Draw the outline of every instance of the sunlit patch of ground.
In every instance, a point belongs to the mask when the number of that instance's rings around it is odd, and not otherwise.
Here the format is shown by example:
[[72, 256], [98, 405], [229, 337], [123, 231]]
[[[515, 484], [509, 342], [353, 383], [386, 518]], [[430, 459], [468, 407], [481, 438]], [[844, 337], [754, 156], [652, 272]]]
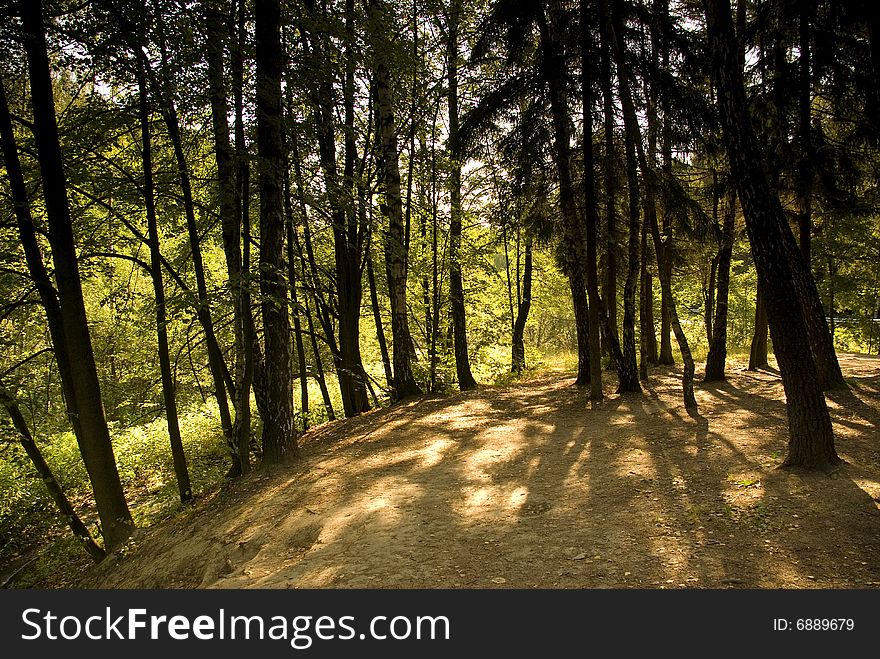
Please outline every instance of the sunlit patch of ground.
[[564, 587], [568, 588], [869, 587], [880, 585], [880, 432], [880, 360], [868, 356], [840, 356], [851, 389], [828, 394], [839, 454], [847, 461], [831, 475], [778, 470], [788, 446], [782, 384], [774, 372], [751, 373], [733, 363], [726, 383], [696, 386], [700, 414], [689, 416], [681, 406], [679, 370], [655, 370], [643, 395], [616, 395], [613, 378], [605, 372], [606, 401], [592, 405], [566, 374], [554, 373], [532, 382], [420, 400], [321, 427], [302, 438], [303, 458], [292, 466], [253, 474], [199, 503], [194, 512], [140, 532], [123, 557], [113, 558], [87, 576], [83, 585], [106, 587]]

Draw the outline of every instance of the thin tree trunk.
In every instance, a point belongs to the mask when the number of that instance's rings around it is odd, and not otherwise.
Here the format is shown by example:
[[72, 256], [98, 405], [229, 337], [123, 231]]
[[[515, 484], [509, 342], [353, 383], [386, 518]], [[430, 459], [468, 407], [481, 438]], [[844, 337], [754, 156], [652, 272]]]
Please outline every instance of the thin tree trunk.
[[611, 52], [605, 47], [600, 48], [600, 85], [603, 103], [604, 164], [603, 176], [605, 197], [605, 275], [603, 300], [606, 306], [608, 321], [608, 331], [617, 337], [617, 251], [619, 238], [618, 234], [616, 205], [617, 189], [614, 102], [612, 86]]
[[587, 247], [583, 223], [577, 209], [572, 174], [568, 107], [563, 80], [565, 69], [564, 57], [556, 37], [555, 12], [557, 3], [551, 3], [553, 10], [548, 18], [543, 8], [538, 12], [543, 68], [542, 72], [549, 91], [554, 139], [552, 154], [559, 182], [559, 200], [562, 216], [564, 269], [568, 279], [576, 323], [578, 362], [576, 384], [582, 386], [590, 383], [589, 322], [589, 315], [584, 267]]
[[[235, 377], [236, 387], [233, 393], [233, 405], [235, 416], [232, 426], [232, 441], [239, 463], [239, 471], [244, 474], [249, 468], [249, 457], [247, 447], [242, 448], [241, 442], [249, 442], [250, 410], [250, 384], [245, 382], [247, 354], [253, 349], [245, 341], [245, 315], [250, 313], [242, 270], [241, 237], [242, 220], [241, 213], [242, 202], [235, 169], [235, 156], [231, 145], [228, 118], [228, 99], [225, 81], [224, 45], [226, 32], [224, 28], [225, 12], [224, 3], [216, 0], [207, 7], [207, 42], [206, 47], [209, 94], [211, 105], [215, 157], [217, 169], [220, 214], [224, 251], [233, 306], [233, 318], [235, 342]], [[237, 390], [244, 385], [245, 395], [240, 395]], [[238, 71], [233, 64], [234, 73]], [[241, 430], [246, 425], [247, 431]]]
[[57, 507], [59, 512], [72, 532], [83, 547], [97, 564], [105, 558], [105, 552], [94, 540], [83, 522], [74, 509], [34, 440], [29, 430], [25, 419], [15, 401], [0, 382], [0, 402], [5, 407], [18, 434], [22, 446]]
[[[459, 389], [463, 391], [476, 388], [476, 382], [472, 374], [469, 359], [466, 326], [466, 316], [460, 259], [462, 227], [461, 178], [461, 164], [453, 158], [450, 151], [450, 176], [449, 181], [450, 203], [450, 225], [449, 264], [450, 271], [449, 290], [454, 339], [454, 352]], [[458, 106], [458, 76], [459, 44], [458, 39], [460, 15], [462, 9], [460, 0], [453, 0], [449, 9], [447, 37], [447, 67], [449, 127], [449, 143], [454, 143], [457, 139], [459, 125]]]
[[[624, 292], [624, 308], [622, 353], [624, 370], [619, 387], [620, 392], [641, 392], [636, 359], [635, 330], [635, 291], [639, 278], [640, 204], [636, 143], [638, 139], [632, 119], [628, 114], [635, 114], [624, 108], [625, 130], [626, 173], [628, 192], [629, 233], [628, 242], [628, 269]], [[624, 93], [627, 76], [625, 68], [621, 66], [622, 57], [617, 43], [608, 0], [603, 0], [600, 27], [604, 47], [615, 53], [620, 98], [623, 104], [632, 103], [628, 93]]]
[[228, 403], [225, 375], [226, 371], [223, 355], [216, 337], [208, 298], [206, 278], [197, 223], [189, 168], [184, 151], [177, 110], [171, 91], [171, 83], [164, 44], [160, 44], [162, 52], [161, 83], [148, 66], [145, 72], [150, 78], [154, 93], [161, 103], [161, 108], [175, 156], [182, 196], [198, 300], [197, 317], [204, 332], [209, 366], [214, 384], [214, 393], [218, 406], [222, 428], [232, 462], [227, 476], [233, 477], [242, 474]]
[[282, 106], [281, 83], [284, 58], [280, 37], [281, 10], [279, 0], [255, 0], [256, 71], [256, 104], [259, 168], [260, 204], [260, 284], [264, 342], [267, 401], [267, 416], [263, 418], [262, 444], [264, 465], [276, 464], [298, 453], [292, 406], [290, 344], [290, 326], [287, 299], [288, 293], [284, 275], [284, 249], [285, 227], [283, 207], [283, 172], [285, 164], [282, 128]]
[[512, 361], [511, 370], [515, 373], [521, 373], [526, 367], [524, 339], [524, 331], [531, 305], [533, 261], [532, 250], [532, 241], [527, 238], [525, 246], [525, 257], [523, 271], [522, 295], [517, 307], [516, 319], [513, 325], [512, 342]]
[[[686, 409], [695, 411], [697, 407], [693, 386], [695, 367], [686, 337], [679, 321], [671, 289], [670, 270], [667, 266], [671, 259], [671, 246], [662, 239], [656, 213], [655, 195], [651, 169], [642, 146], [641, 137], [632, 97], [629, 73], [625, 64], [625, 49], [620, 18], [619, 6], [615, 2], [614, 9], [610, 14], [610, 23], [608, 30], [613, 36], [613, 48], [618, 67], [619, 88], [629, 151], [633, 152], [633, 160], [637, 160], [645, 182], [645, 201], [644, 208], [647, 222], [651, 229], [658, 265], [662, 290], [666, 292], [668, 302], [667, 306], [672, 327], [682, 355], [683, 365], [682, 385], [683, 389], [683, 399]], [[634, 163], [628, 165], [628, 177], [630, 184], [636, 190], [636, 199], [634, 204], [631, 191], [631, 230], [638, 230], [638, 186]]]
[[[372, 48], [377, 142], [380, 153], [380, 178], [384, 185], [385, 203], [383, 209], [388, 218], [388, 229], [385, 241], [386, 272], [391, 306], [393, 349], [393, 361], [395, 386], [393, 396], [395, 401], [423, 393], [412, 372], [412, 341], [407, 316], [406, 287], [407, 259], [404, 230], [396, 131], [388, 55], [388, 36], [374, 32], [371, 36]], [[377, 29], [381, 26], [389, 26], [388, 15], [384, 3], [379, 0], [370, 0], [368, 7], [368, 21]]]
[[[309, 426], [309, 410], [308, 373], [306, 357], [302, 335], [301, 310], [298, 298], [296, 284], [298, 277], [294, 247], [294, 232], [295, 228], [289, 177], [289, 167], [285, 165], [284, 174], [284, 203], [287, 226], [287, 233], [286, 250], [288, 283], [290, 290], [290, 311], [294, 326], [294, 342], [299, 371], [301, 408], [300, 412], [304, 432]], [[291, 98], [288, 94], [288, 106], [291, 102]]]
[[24, 37], [33, 107], [33, 120], [56, 281], [67, 354], [76, 357], [70, 359], [70, 373], [76, 402], [75, 407], [82, 431], [80, 449], [91, 483], [107, 549], [113, 550], [127, 540], [134, 528], [119, 477], [110, 436], [104, 412], [84, 302], [67, 194], [67, 188], [55, 114], [51, 75], [44, 30], [41, 0], [21, 3]]
[[742, 72], [728, 0], [704, 0], [718, 101], [726, 146], [744, 215], [759, 279], [765, 299], [770, 329], [786, 395], [789, 425], [789, 449], [784, 465], [814, 468], [826, 468], [840, 461], [835, 449], [831, 421], [819, 383], [791, 263], [791, 252], [797, 250], [778, 197], [770, 187], [765, 173], [767, 169], [749, 117]]
[[716, 381], [725, 379], [725, 366], [727, 351], [727, 333], [728, 303], [731, 259], [734, 236], [734, 228], [736, 209], [736, 195], [735, 190], [731, 189], [728, 194], [727, 201], [725, 206], [721, 240], [719, 248], [717, 272], [717, 293], [710, 345], [705, 368], [704, 381]]
[[368, 283], [370, 292], [371, 304], [380, 352], [388, 389], [393, 390], [394, 384], [393, 373], [391, 365], [379, 303], [372, 258], [372, 249], [367, 255], [367, 269]]
[[[598, 216], [595, 179], [593, 145], [593, 82], [591, 57], [595, 48], [592, 37], [589, 5], [587, 0], [580, 0], [581, 37], [581, 75], [583, 138], [583, 176], [587, 250], [586, 255], [586, 271], [588, 302], [589, 333], [590, 399], [596, 401], [601, 401], [604, 395], [601, 376], [600, 309], [599, 281], [597, 267]], [[527, 262], [531, 257], [531, 242], [527, 246]]]
[[188, 503], [194, 500], [180, 431], [176, 401], [176, 389], [169, 352], [165, 294], [163, 282], [159, 231], [155, 205], [149, 109], [143, 51], [139, 46], [136, 53], [137, 63], [137, 78], [139, 94], [139, 118], [142, 140], [142, 165], [144, 176], [144, 201], [147, 218], [150, 255], [150, 273], [154, 291], [158, 357], [159, 361], [166, 421], [179, 496], [182, 503]]
[[[667, 94], [660, 94], [659, 99], [662, 114], [661, 141], [662, 168], [667, 179], [672, 178], [672, 120], [670, 102]], [[672, 349], [671, 338], [670, 292], [664, 291], [661, 283], [661, 302], [660, 345], [659, 364], [673, 366], [675, 361]], [[670, 71], [669, 49], [662, 36], [662, 33], [658, 31], [657, 45], [661, 62], [661, 71]], [[670, 214], [664, 205], [662, 209], [662, 233], [665, 240], [671, 240], [672, 234], [672, 229], [670, 221]], [[658, 0], [655, 10], [664, 21], [669, 21], [669, 0]], [[672, 271], [672, 259], [657, 267], [665, 269], [657, 275], [671, 281]]]
[[235, 117], [236, 194], [234, 198], [236, 205], [236, 216], [241, 222], [241, 275], [239, 297], [236, 302], [239, 306], [242, 322], [242, 366], [235, 393], [234, 402], [236, 413], [233, 432], [238, 449], [240, 467], [243, 474], [250, 472], [251, 389], [255, 379], [256, 365], [262, 371], [261, 356], [255, 330], [251, 302], [250, 262], [251, 246], [250, 211], [250, 164], [244, 128], [243, 78], [244, 74], [243, 51], [246, 40], [246, 2], [239, 0], [237, 10], [237, 37], [234, 41], [230, 54]]

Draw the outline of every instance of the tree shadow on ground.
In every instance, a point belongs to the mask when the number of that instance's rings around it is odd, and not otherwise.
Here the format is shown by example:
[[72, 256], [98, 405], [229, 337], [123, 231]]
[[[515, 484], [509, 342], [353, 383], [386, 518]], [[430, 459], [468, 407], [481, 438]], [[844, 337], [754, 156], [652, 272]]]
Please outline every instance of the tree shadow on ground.
[[[606, 375], [607, 400], [597, 404], [559, 375], [509, 387], [415, 400], [317, 429], [304, 437], [302, 460], [293, 466], [257, 473], [226, 488], [183, 518], [142, 532], [127, 556], [97, 570], [87, 584], [105, 587], [530, 587], [553, 588], [648, 587], [854, 587], [880, 584], [880, 567], [876, 563], [880, 523], [875, 497], [880, 497], [880, 459], [875, 434], [865, 426], [848, 426], [841, 451], [849, 463], [830, 476], [778, 471], [786, 446], [785, 413], [780, 384], [770, 375], [732, 373], [729, 382], [696, 387], [700, 412], [689, 417], [681, 407], [679, 375], [672, 370], [653, 375], [643, 395], [613, 395], [614, 380]], [[880, 408], [877, 379], [867, 379], [859, 390], [864, 409], [852, 408], [862, 417]], [[833, 411], [836, 425], [851, 408], [843, 402]]]

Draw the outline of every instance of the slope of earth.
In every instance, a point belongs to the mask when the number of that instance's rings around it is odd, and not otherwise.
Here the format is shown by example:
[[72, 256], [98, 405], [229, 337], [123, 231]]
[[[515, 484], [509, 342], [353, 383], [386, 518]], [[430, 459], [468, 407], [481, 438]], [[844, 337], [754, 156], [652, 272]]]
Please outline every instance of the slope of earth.
[[606, 372], [606, 401], [594, 406], [566, 374], [552, 374], [511, 386], [410, 402], [318, 428], [302, 438], [303, 458], [291, 466], [255, 474], [225, 486], [182, 515], [140, 532], [129, 546], [87, 574], [83, 587], [124, 588], [471, 587], [562, 588], [877, 587], [880, 583], [880, 432], [880, 358], [858, 355], [840, 355], [850, 389], [829, 394], [838, 452], [845, 461], [829, 475], [777, 469], [786, 453], [786, 414], [781, 382], [775, 371], [747, 372], [739, 362], [730, 365], [727, 383], [696, 385], [700, 414], [690, 417], [681, 405], [679, 371], [655, 371], [643, 395], [617, 395]]

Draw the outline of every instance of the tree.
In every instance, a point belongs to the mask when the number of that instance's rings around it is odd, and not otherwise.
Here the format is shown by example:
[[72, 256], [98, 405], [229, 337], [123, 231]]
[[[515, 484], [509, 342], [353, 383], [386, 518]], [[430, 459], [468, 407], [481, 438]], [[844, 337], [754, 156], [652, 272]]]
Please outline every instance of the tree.
[[388, 220], [388, 229], [385, 239], [385, 261], [391, 307], [393, 348], [394, 392], [393, 397], [398, 400], [423, 393], [412, 372], [413, 344], [408, 321], [406, 282], [407, 276], [407, 258], [403, 219], [397, 140], [392, 92], [391, 72], [388, 60], [388, 38], [384, 31], [389, 19], [385, 5], [381, 0], [368, 0], [368, 19], [372, 50], [374, 110], [375, 114], [381, 177], [384, 187], [384, 202], [381, 209]]
[[740, 199], [768, 318], [770, 330], [786, 393], [789, 424], [789, 450], [784, 465], [826, 469], [838, 462], [830, 418], [818, 379], [790, 260], [794, 252], [786, 246], [795, 242], [788, 228], [779, 199], [768, 184], [767, 165], [762, 156], [749, 117], [737, 44], [728, 0], [704, 0], [710, 47], [719, 108], [728, 156]]
[[37, 144], [58, 298], [67, 354], [77, 356], [70, 360], [70, 374], [76, 402], [75, 407], [82, 430], [80, 448], [91, 482], [107, 548], [114, 549], [126, 541], [134, 527], [119, 478], [108, 427], [106, 422], [83, 297], [74, 236], [68, 203], [63, 159], [58, 136], [51, 77], [44, 30], [42, 2], [38, 0], [21, 4], [25, 45], [34, 115], [34, 130]]
[[[461, 164], [452, 158], [449, 182], [450, 206], [450, 245], [449, 249], [450, 285], [450, 302], [453, 328], [456, 369], [459, 387], [462, 391], [476, 388], [476, 382], [471, 372], [468, 350], [465, 309], [460, 260], [462, 223], [461, 184]], [[458, 95], [459, 28], [461, 20], [462, 6], [460, 0], [451, 0], [448, 12], [447, 57], [449, 130], [449, 143], [456, 143], [459, 126]]]
[[260, 197], [260, 286], [263, 327], [267, 400], [263, 419], [262, 441], [264, 464], [275, 464], [299, 453], [293, 418], [291, 382], [290, 327], [287, 297], [287, 282], [285, 278], [284, 250], [286, 226], [283, 205], [283, 172], [285, 165], [282, 129], [282, 100], [281, 83], [284, 59], [280, 36], [281, 8], [278, 0], [255, 0], [257, 94], [256, 98]]

